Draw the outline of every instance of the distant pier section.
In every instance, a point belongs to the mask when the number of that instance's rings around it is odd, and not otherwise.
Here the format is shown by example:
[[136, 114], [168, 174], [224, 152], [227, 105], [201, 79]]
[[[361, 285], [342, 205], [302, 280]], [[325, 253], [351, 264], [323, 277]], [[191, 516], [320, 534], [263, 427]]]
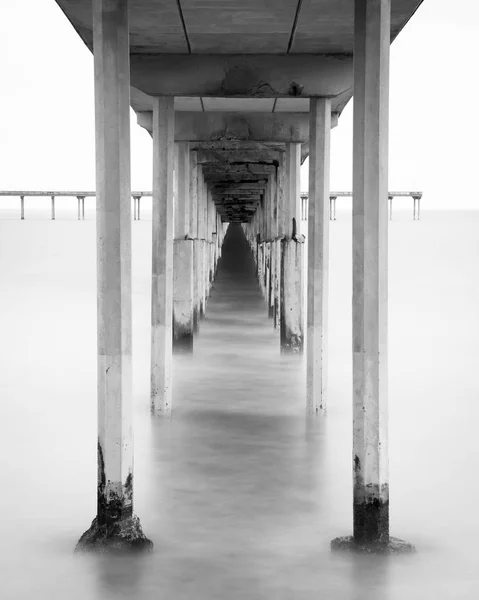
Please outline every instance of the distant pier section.
[[[85, 220], [85, 198], [97, 196], [95, 192], [59, 191], [0, 191], [0, 197], [20, 197], [20, 219], [25, 221], [25, 198], [30, 197], [51, 197], [51, 219], [56, 220], [55, 209], [55, 202], [56, 198], [61, 198], [76, 197], [78, 202], [78, 220]], [[393, 199], [397, 197], [408, 197], [413, 199], [413, 220], [420, 220], [420, 203], [423, 193], [417, 191], [405, 192], [396, 191], [388, 193], [389, 209], [389, 220], [392, 220], [393, 214]], [[133, 201], [133, 220], [140, 220], [140, 202], [142, 197], [152, 197], [152, 192], [148, 191], [138, 191], [131, 194]], [[331, 222], [336, 220], [336, 201], [338, 197], [352, 197], [352, 192], [330, 192], [330, 207], [329, 214]], [[301, 219], [307, 221], [308, 217], [308, 192], [301, 192]]]
[[[389, 209], [389, 220], [392, 220], [393, 213], [392, 210], [393, 207], [392, 202], [394, 197], [409, 197], [413, 199], [413, 220], [420, 220], [420, 203], [423, 193], [417, 191], [405, 192], [393, 191], [388, 193]], [[330, 221], [336, 221], [336, 199], [339, 197], [352, 197], [352, 192], [330, 192]], [[301, 212], [302, 220], [308, 220], [308, 192], [301, 192]]]

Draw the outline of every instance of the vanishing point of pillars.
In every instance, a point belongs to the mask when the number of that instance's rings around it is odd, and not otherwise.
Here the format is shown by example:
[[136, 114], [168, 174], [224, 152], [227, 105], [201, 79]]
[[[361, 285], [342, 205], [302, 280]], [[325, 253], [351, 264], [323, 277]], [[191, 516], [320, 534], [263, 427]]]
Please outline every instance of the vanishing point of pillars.
[[[132, 403], [131, 224], [129, 109], [130, 96], [128, 11], [127, 0], [93, 0], [96, 129], [98, 348], [98, 491], [97, 514], [89, 530], [80, 538], [77, 548], [151, 549], [151, 545], [133, 512], [133, 460]], [[353, 421], [354, 536], [333, 540], [333, 549], [393, 551], [411, 549], [407, 543], [389, 537], [389, 505], [387, 435], [387, 210], [388, 95], [390, 26], [390, 0], [356, 0], [355, 16], [353, 242]], [[175, 118], [173, 97], [154, 97], [153, 102], [153, 163], [151, 343], [151, 408], [157, 414], [171, 413], [171, 368], [173, 345], [191, 349], [192, 335], [205, 308], [225, 232], [216, 210], [212, 181], [187, 142], [177, 143], [178, 160], [175, 172]], [[301, 202], [299, 187], [300, 143], [287, 143], [285, 149], [259, 171], [254, 184], [241, 188], [256, 209], [243, 227], [255, 257], [259, 281], [275, 326], [280, 329], [281, 351], [302, 352], [304, 336], [302, 287], [304, 239], [300, 232]], [[308, 245], [307, 374], [307, 406], [312, 413], [325, 408], [327, 387], [327, 331], [329, 192], [329, 158], [331, 110], [330, 99], [312, 97], [310, 112], [310, 172]], [[174, 176], [177, 180], [176, 206], [174, 200]]]
[[257, 176], [265, 178], [257, 208], [251, 220], [242, 226], [254, 256], [257, 267], [257, 277], [266, 303], [269, 316], [273, 318], [273, 323], [280, 333], [280, 349], [282, 353], [303, 353], [304, 340], [303, 282], [304, 272], [303, 268], [305, 239], [300, 233], [301, 213], [300, 178], [301, 143], [287, 143], [285, 148], [269, 167], [263, 167], [263, 174]]

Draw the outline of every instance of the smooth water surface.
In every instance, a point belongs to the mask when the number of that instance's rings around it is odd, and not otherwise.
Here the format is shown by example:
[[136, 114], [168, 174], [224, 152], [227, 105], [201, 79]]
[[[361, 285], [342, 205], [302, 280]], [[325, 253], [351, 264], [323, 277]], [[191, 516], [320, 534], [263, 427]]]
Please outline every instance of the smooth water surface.
[[479, 488], [476, 482], [479, 463], [478, 305], [479, 212], [424, 212], [420, 222], [412, 222], [410, 213], [396, 212], [390, 226], [390, 427], [391, 533], [416, 544], [416, 555], [380, 559], [330, 555], [329, 540], [352, 532], [351, 416], [351, 216], [338, 210], [338, 220], [331, 224], [330, 351], [329, 406], [326, 417], [305, 417], [304, 363], [296, 357], [280, 356], [278, 339], [255, 280], [251, 257], [242, 238], [231, 231], [193, 355], [175, 357], [173, 415], [171, 420], [149, 416], [149, 343], [151, 228], [147, 213], [133, 225], [133, 275], [135, 463], [135, 508], [146, 534], [156, 543], [153, 555], [126, 559], [72, 555], [76, 541], [94, 517], [96, 477], [96, 326], [95, 227], [93, 213], [84, 222], [58, 217], [53, 223], [42, 213], [30, 213], [22, 223], [13, 212], [0, 221], [0, 395], [2, 491], [2, 534], [0, 542], [0, 598], [7, 600], [209, 599], [307, 600], [320, 598], [357, 600], [472, 599], [479, 596]]

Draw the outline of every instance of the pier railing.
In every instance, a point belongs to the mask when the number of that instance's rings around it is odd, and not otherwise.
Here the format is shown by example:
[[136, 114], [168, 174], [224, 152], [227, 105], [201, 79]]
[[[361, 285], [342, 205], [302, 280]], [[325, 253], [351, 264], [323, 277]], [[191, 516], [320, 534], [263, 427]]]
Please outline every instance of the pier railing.
[[[56, 220], [56, 198], [76, 197], [78, 202], [78, 220], [85, 220], [85, 198], [90, 197], [96, 197], [96, 192], [72, 191], [0, 191], [0, 197], [18, 197], [20, 200], [20, 219], [25, 221], [25, 198], [30, 197], [51, 197], [51, 219]], [[134, 220], [140, 220], [140, 199], [143, 197], [151, 197], [153, 192], [137, 191], [131, 193], [134, 203], [134, 207], [133, 216]]]
[[[0, 191], [0, 197], [18, 197], [20, 200], [20, 219], [25, 220], [25, 198], [30, 197], [51, 197], [51, 219], [56, 220], [55, 207], [56, 198], [76, 197], [78, 202], [78, 220], [85, 220], [85, 197], [96, 197], [96, 192], [66, 191]], [[389, 219], [392, 220], [392, 202], [395, 197], [409, 197], [413, 199], [413, 220], [420, 220], [420, 201], [422, 197], [422, 192], [388, 192], [389, 208]], [[140, 202], [142, 197], [151, 197], [153, 192], [143, 191], [139, 191], [130, 193], [134, 203], [133, 216], [133, 220], [140, 220]], [[338, 197], [352, 197], [352, 192], [330, 192], [330, 220], [336, 220], [336, 201]], [[301, 216], [303, 221], [308, 219], [308, 192], [301, 192]]]
[[[414, 191], [407, 192], [392, 191], [388, 193], [389, 209], [389, 219], [392, 220], [392, 202], [395, 197], [408, 197], [413, 199], [413, 220], [420, 220], [420, 203], [423, 193]], [[330, 220], [336, 220], [336, 199], [339, 197], [352, 197], [352, 192], [330, 192]], [[308, 220], [308, 192], [301, 192], [301, 212], [302, 220]]]

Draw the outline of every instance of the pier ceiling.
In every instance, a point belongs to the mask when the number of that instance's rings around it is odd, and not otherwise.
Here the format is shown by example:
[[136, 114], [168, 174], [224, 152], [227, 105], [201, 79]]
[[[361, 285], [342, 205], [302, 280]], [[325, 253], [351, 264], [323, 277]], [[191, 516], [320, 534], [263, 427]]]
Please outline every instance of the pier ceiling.
[[[354, 0], [274, 0], [136, 0], [129, 0], [132, 106], [137, 112], [152, 109], [148, 96], [176, 96], [176, 110], [194, 111], [263, 112], [306, 112], [309, 108], [308, 97], [323, 96], [332, 98], [332, 110], [340, 113], [352, 95], [352, 63], [354, 28]], [[92, 0], [55, 0], [89, 49], [93, 51], [92, 20]], [[391, 41], [395, 38], [423, 0], [392, 0]]]
[[[354, 0], [309, 0], [305, 2], [294, 0], [179, 0], [129, 0], [130, 46], [132, 54], [326, 54], [353, 54], [354, 22]], [[56, 0], [59, 5], [87, 46], [92, 50], [92, 0]], [[391, 40], [396, 37], [423, 0], [392, 0], [391, 29]]]

